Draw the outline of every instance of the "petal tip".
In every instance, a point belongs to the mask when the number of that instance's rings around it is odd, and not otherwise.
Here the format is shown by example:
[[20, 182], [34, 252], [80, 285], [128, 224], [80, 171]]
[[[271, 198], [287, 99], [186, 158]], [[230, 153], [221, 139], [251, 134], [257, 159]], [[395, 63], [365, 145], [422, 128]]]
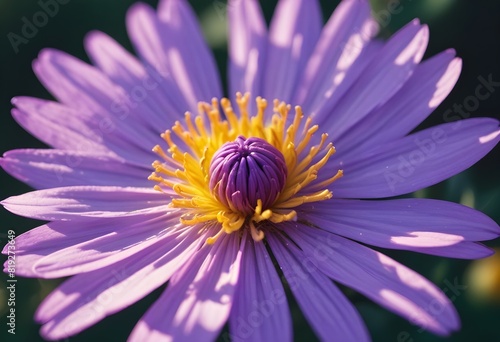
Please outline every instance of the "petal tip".
[[488, 246], [481, 244], [479, 244], [483, 246], [484, 253], [485, 254], [475, 259], [483, 259], [488, 258], [492, 256], [496, 253], [495, 249], [492, 248]]
[[429, 26], [427, 24], [423, 24], [420, 30], [421, 30], [422, 34], [426, 36], [429, 36], [430, 31], [429, 30]]
[[151, 7], [151, 6], [143, 2], [135, 2], [137, 3], [132, 4], [127, 11], [126, 16], [126, 20], [128, 21], [132, 19], [132, 17], [133, 17], [139, 13], [146, 11], [154, 11]]
[[444, 53], [449, 54], [455, 56], [456, 56], [456, 50], [453, 48], [449, 48], [445, 50]]
[[19, 97], [13, 97], [11, 100], [11, 104], [15, 106], [16, 106], [16, 105], [19, 101]]
[[85, 46], [92, 45], [95, 39], [103, 38], [102, 37], [106, 35], [102, 32], [98, 30], [92, 30], [85, 35], [84, 40], [84, 44]]
[[47, 59], [50, 59], [54, 54], [58, 52], [58, 50], [51, 48], [44, 48], [39, 52], [37, 60], [43, 61]]
[[461, 57], [456, 57], [453, 59], [453, 63], [456, 63], [456, 66], [460, 68], [460, 71], [463, 65], [463, 61]]

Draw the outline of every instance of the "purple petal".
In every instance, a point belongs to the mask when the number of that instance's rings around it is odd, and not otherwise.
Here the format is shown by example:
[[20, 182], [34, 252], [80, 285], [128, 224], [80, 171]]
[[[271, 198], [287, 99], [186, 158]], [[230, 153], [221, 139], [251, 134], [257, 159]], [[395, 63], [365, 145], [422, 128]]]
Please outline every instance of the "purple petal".
[[[166, 213], [161, 212], [129, 217], [120, 217], [111, 219], [90, 219], [83, 222], [79, 222], [76, 228], [74, 222], [60, 221], [51, 222], [33, 229], [16, 237], [16, 274], [21, 276], [30, 277], [38, 277], [41, 276], [34, 271], [33, 266], [42, 258], [66, 248], [88, 242], [106, 236], [120, 233], [130, 227], [136, 226], [145, 222], [149, 222], [159, 218], [163, 218], [170, 213]], [[7, 246], [5, 246], [2, 253], [7, 254]], [[158, 227], [158, 231], [163, 230]]]
[[460, 324], [458, 316], [450, 300], [434, 285], [420, 275], [386, 256], [352, 241], [321, 230], [299, 224], [289, 225], [287, 232], [303, 251], [309, 261], [316, 266], [326, 275], [343, 284], [356, 290], [382, 306], [400, 315], [422, 328], [440, 335], [447, 335], [459, 328]]
[[[179, 215], [169, 215], [140, 222], [136, 224], [128, 224], [120, 231], [100, 236], [95, 239], [86, 241], [60, 249], [48, 255], [42, 257], [33, 264], [32, 269], [38, 276], [45, 278], [58, 278], [91, 271], [99, 269], [124, 259], [154, 244], [168, 244], [170, 240], [176, 240], [178, 236], [177, 231], [183, 227], [179, 227]], [[108, 224], [113, 225], [112, 221]]]
[[[301, 104], [307, 115], [317, 111], [334, 92], [341, 83], [352, 83], [359, 75], [363, 68], [356, 63], [367, 45], [378, 30], [378, 26], [371, 16], [369, 3], [365, 1], [343, 1], [338, 6], [323, 29], [318, 42], [306, 66], [298, 85], [294, 103]], [[369, 59], [373, 59], [373, 54], [369, 54]]]
[[[74, 57], [60, 51], [49, 49], [45, 49], [40, 53], [38, 58], [33, 64], [34, 71], [40, 79], [59, 101], [73, 108], [81, 109], [82, 116], [99, 116], [105, 113], [120, 128], [128, 129], [128, 133], [142, 141], [146, 141], [138, 133], [150, 134], [145, 125], [130, 127], [119, 123], [122, 121], [126, 123], [143, 123], [142, 118], [136, 115], [130, 115], [130, 110], [141, 104], [129, 98], [124, 90], [113, 82], [98, 69], [85, 63]], [[126, 106], [127, 111], [119, 105]], [[146, 119], [144, 123], [150, 123]]]
[[153, 155], [151, 148], [157, 144], [159, 140], [158, 135], [164, 131], [163, 127], [159, 128], [151, 124], [151, 122], [141, 116], [143, 103], [128, 97], [124, 89], [111, 82], [104, 74], [97, 69], [71, 56], [59, 51], [44, 49], [32, 66], [41, 81], [53, 94], [59, 101], [73, 108], [78, 109], [78, 117], [88, 126], [95, 130], [98, 135], [110, 140], [121, 140], [125, 142], [132, 155], [137, 159], [142, 157], [150, 161]]
[[208, 101], [215, 97], [222, 98], [222, 87], [218, 69], [213, 55], [204, 38], [197, 17], [186, 0], [163, 0], [159, 3], [158, 10], [158, 15], [161, 21], [167, 24], [167, 32], [162, 32], [164, 37], [169, 37], [166, 41], [170, 56], [170, 62], [172, 73], [176, 82], [181, 85], [181, 90], [183, 90], [182, 85], [188, 79], [191, 83], [191, 88], [185, 89], [188, 91], [194, 90], [195, 94], [199, 101], [203, 100]]
[[416, 250], [417, 252], [436, 255], [441, 256], [454, 258], [469, 259], [477, 259], [489, 257], [495, 253], [494, 249], [477, 242], [466, 241], [462, 241], [453, 245], [441, 247], [423, 248]]
[[266, 60], [266, 69], [264, 79], [264, 97], [269, 100], [279, 99], [280, 101], [290, 102], [299, 78], [320, 35], [322, 20], [321, 11], [317, 0], [299, 0], [293, 1], [283, 0], [278, 3], [270, 26], [269, 37], [269, 43]]
[[127, 15], [127, 26], [130, 38], [137, 52], [145, 62], [146, 66], [164, 79], [162, 83], [164, 92], [173, 103], [178, 110], [195, 110], [196, 99], [189, 93], [184, 93], [176, 83], [169, 66], [169, 57], [165, 52], [163, 46], [162, 32], [164, 28], [160, 22], [155, 11], [149, 6], [141, 3], [137, 3], [131, 7]]
[[[229, 90], [229, 94], [231, 98], [238, 92], [251, 92], [252, 97], [263, 96], [262, 84], [264, 64], [267, 45], [267, 31], [264, 18], [258, 2], [254, 0], [243, 1], [237, 0], [230, 0], [227, 6], [227, 10], [229, 25]], [[249, 102], [249, 112], [254, 114], [256, 106], [253, 100]]]
[[12, 110], [12, 114], [15, 120], [25, 129], [38, 139], [55, 148], [85, 152], [105, 153], [109, 151], [106, 147], [103, 141], [104, 137], [83, 122], [79, 117], [79, 112], [67, 106], [55, 102], [33, 98], [25, 97], [17, 97], [12, 99], [12, 104], [17, 107]]
[[130, 341], [160, 341], [183, 340], [202, 341], [215, 339], [229, 316], [240, 270], [240, 266], [244, 245], [244, 240], [241, 244], [239, 234], [229, 234], [219, 238], [213, 246], [206, 245], [194, 255], [192, 259], [181, 268], [172, 278], [167, 288], [163, 294], [137, 324], [130, 336]]
[[86, 218], [132, 216], [139, 215], [149, 212], [170, 211], [167, 207], [169, 197], [152, 189], [103, 186], [74, 186], [70, 187], [56, 188], [35, 191], [16, 196], [12, 196], [1, 202], [6, 209], [18, 215], [44, 220], [80, 220]]
[[144, 105], [142, 115], [152, 121], [153, 124], [163, 128], [169, 124], [165, 122], [165, 117], [179, 118], [186, 110], [187, 104], [181, 100], [181, 96], [173, 97], [178, 88], [171, 79], [162, 75], [159, 71], [153, 68], [147, 68], [140, 63], [137, 58], [127, 51], [113, 39], [102, 32], [94, 31], [87, 35], [85, 42], [85, 47], [87, 52], [94, 63], [115, 83], [121, 86], [126, 92], [130, 98]]
[[[47, 144], [59, 149], [98, 154], [107, 154], [125, 159], [128, 163], [150, 168], [151, 162], [157, 157], [151, 151], [151, 145], [146, 153], [142, 146], [139, 150], [128, 137], [124, 137], [116, 126], [111, 121], [104, 117], [92, 119], [86, 116], [83, 112], [55, 102], [26, 97], [16, 97], [11, 102], [17, 107], [12, 110], [13, 116], [17, 122], [33, 135]], [[160, 140], [159, 134], [156, 143]]]
[[159, 6], [158, 15], [148, 6], [140, 3], [133, 6], [129, 11], [127, 17], [127, 24], [129, 35], [140, 56], [162, 75], [170, 77], [177, 85], [188, 106], [185, 110], [197, 111], [197, 101], [210, 101], [212, 97], [221, 97], [221, 88], [214, 59], [203, 38], [196, 18], [188, 4], [184, 1], [174, 1], [166, 0], [161, 2]]
[[468, 168], [478, 161], [494, 147], [500, 139], [500, 132], [497, 119], [484, 118], [486, 119], [470, 119], [439, 125], [377, 147], [360, 155], [356, 160], [331, 161], [338, 164], [331, 167], [344, 169], [344, 176], [334, 184], [334, 196], [341, 198], [379, 198], [396, 196], [418, 190], [442, 181]]
[[147, 73], [143, 65], [135, 57], [112, 38], [103, 32], [93, 31], [88, 34], [85, 38], [85, 47], [87, 52], [93, 63], [101, 69], [112, 81], [126, 89], [132, 87], [137, 84], [137, 81], [147, 76]]
[[292, 324], [285, 292], [271, 259], [263, 243], [255, 242], [247, 239], [241, 267], [244, 272], [240, 272], [233, 307], [229, 319], [231, 339], [235, 341], [292, 341]]
[[458, 258], [473, 258], [482, 257], [492, 254], [490, 250], [480, 245], [469, 242], [494, 239], [500, 235], [500, 228], [492, 219], [480, 212], [461, 205], [449, 202], [427, 199], [406, 199], [375, 201], [365, 201], [333, 199], [333, 200], [302, 206], [299, 215], [300, 219], [309, 222], [318, 227], [336, 234], [368, 244], [385, 248], [408, 250], [418, 252]]
[[339, 150], [350, 154], [355, 153], [359, 150], [364, 149], [405, 136], [426, 118], [442, 102], [455, 86], [461, 71], [462, 64], [461, 59], [455, 57], [455, 50], [448, 50], [417, 66], [415, 72], [405, 85], [389, 100], [382, 106], [374, 110], [359, 123], [347, 131], [335, 141], [335, 145]]
[[148, 64], [155, 68], [160, 73], [165, 76], [171, 77], [168, 62], [169, 57], [164, 50], [163, 43], [161, 35], [165, 25], [161, 26], [156, 13], [153, 8], [143, 3], [137, 3], [130, 8], [127, 14], [127, 28], [129, 36], [140, 57]]
[[421, 26], [415, 19], [394, 35], [380, 50], [377, 56], [374, 56], [373, 61], [365, 67], [359, 78], [344, 92], [337, 91], [317, 112], [317, 121], [330, 129], [329, 133], [334, 140], [359, 122], [375, 108], [386, 102], [398, 91], [411, 76], [415, 68], [422, 58], [427, 46], [429, 33], [427, 26]]
[[354, 307], [334, 284], [316, 268], [306, 256], [297, 248], [287, 241], [282, 240], [273, 234], [269, 234], [267, 238], [273, 252], [302, 311], [316, 333], [321, 340], [331, 340], [332, 336], [341, 341], [369, 341], [368, 332], [360, 316]]
[[35, 188], [49, 188], [78, 185], [99, 185], [145, 187], [151, 187], [151, 181], [146, 180], [152, 170], [131, 165], [125, 161], [106, 155], [58, 150], [15, 150], [5, 153], [0, 162], [0, 166], [12, 176]]
[[[181, 236], [176, 240], [172, 239], [160, 244], [156, 244], [141, 251], [137, 254], [119, 262], [97, 270], [72, 277], [49, 295], [42, 303], [36, 312], [35, 319], [39, 322], [44, 324], [40, 333], [47, 339], [62, 339], [78, 333], [106, 317], [131, 305], [165, 283], [195, 252], [204, 241], [203, 237], [196, 238], [193, 234]], [[88, 285], [82, 287], [83, 283]]]

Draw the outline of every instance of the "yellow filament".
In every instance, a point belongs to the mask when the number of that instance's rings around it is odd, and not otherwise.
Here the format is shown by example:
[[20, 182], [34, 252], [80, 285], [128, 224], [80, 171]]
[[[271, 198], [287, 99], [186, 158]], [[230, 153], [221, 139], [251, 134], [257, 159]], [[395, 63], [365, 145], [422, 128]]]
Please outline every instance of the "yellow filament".
[[264, 239], [264, 232], [261, 230], [259, 230], [257, 229], [252, 221], [250, 221], [249, 225], [252, 238], [255, 240], [253, 241], [260, 241]]
[[[236, 93], [236, 101], [239, 111], [239, 117], [235, 112], [230, 101], [226, 97], [220, 100], [214, 99], [209, 103], [200, 102], [198, 106], [198, 115], [194, 117], [188, 111], [185, 115], [184, 124], [176, 121], [172, 128], [161, 135], [168, 147], [168, 154], [159, 144], [152, 149], [161, 158], [152, 164], [154, 172], [147, 178], [158, 183], [153, 189], [169, 195], [163, 188], [170, 188], [179, 196], [171, 199], [170, 206], [181, 209], [185, 212], [180, 219], [182, 224], [191, 225], [207, 222], [217, 222], [221, 225], [218, 232], [206, 240], [206, 244], [213, 244], [223, 234], [230, 234], [246, 227], [255, 241], [261, 241], [264, 237], [264, 231], [257, 229], [255, 224], [266, 220], [276, 223], [294, 220], [298, 217], [294, 208], [302, 204], [330, 199], [333, 193], [326, 188], [343, 175], [342, 170], [338, 170], [334, 176], [317, 183], [318, 174], [335, 152], [335, 148], [331, 144], [327, 144], [327, 134], [323, 134], [318, 144], [309, 148], [309, 153], [305, 153], [314, 135], [320, 128], [316, 125], [312, 125], [312, 118], [305, 119], [301, 108], [296, 105], [292, 122], [287, 127], [287, 122], [291, 106], [277, 100], [273, 101], [273, 113], [268, 121], [265, 114], [268, 104], [266, 100], [256, 97], [257, 113], [251, 117], [248, 112], [249, 94]], [[227, 207], [216, 198], [209, 187], [210, 173], [210, 163], [215, 152], [225, 143], [233, 141], [240, 135], [246, 138], [254, 137], [263, 139], [280, 151], [284, 157], [288, 172], [285, 187], [273, 204], [264, 209], [262, 200], [258, 200], [253, 214], [249, 215], [237, 212], [231, 204]], [[190, 150], [186, 151], [176, 143], [177, 138]], [[219, 109], [222, 108], [225, 120]]]

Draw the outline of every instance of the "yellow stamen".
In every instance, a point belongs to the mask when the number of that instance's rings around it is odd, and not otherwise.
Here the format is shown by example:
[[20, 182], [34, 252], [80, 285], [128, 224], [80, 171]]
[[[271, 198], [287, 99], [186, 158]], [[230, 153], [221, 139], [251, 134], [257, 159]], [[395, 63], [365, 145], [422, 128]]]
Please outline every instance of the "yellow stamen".
[[249, 221], [251, 222], [249, 223], [251, 235], [254, 241], [258, 242], [264, 239], [264, 233], [262, 230], [258, 230], [255, 226], [253, 222]]
[[215, 236], [207, 238], [206, 243], [209, 245], [213, 245], [217, 240], [224, 232], [223, 230], [219, 230], [219, 231]]
[[[316, 125], [312, 125], [312, 118], [305, 118], [300, 106], [295, 106], [292, 123], [287, 126], [291, 106], [277, 100], [273, 101], [273, 113], [267, 117], [266, 110], [269, 103], [260, 97], [256, 98], [257, 112], [253, 117], [248, 112], [249, 94], [236, 93], [236, 101], [240, 116], [235, 113], [230, 101], [226, 98], [220, 100], [212, 99], [211, 103], [200, 102], [198, 106], [199, 114], [194, 117], [186, 111], [184, 123], [176, 122], [170, 130], [166, 130], [161, 136], [168, 147], [168, 154], [159, 144], [152, 149], [161, 159], [152, 164], [154, 171], [147, 179], [157, 182], [153, 189], [167, 194], [163, 187], [171, 188], [179, 196], [171, 199], [170, 206], [181, 209], [186, 213], [179, 220], [186, 225], [192, 225], [209, 222], [218, 223], [220, 228], [216, 234], [206, 240], [206, 244], [213, 244], [223, 234], [230, 234], [244, 228], [248, 229], [253, 239], [258, 242], [264, 239], [264, 231], [256, 228], [256, 223], [267, 221], [278, 223], [297, 219], [297, 212], [293, 209], [305, 203], [328, 200], [332, 197], [332, 192], [326, 188], [343, 175], [342, 170], [338, 170], [336, 174], [321, 182], [317, 181], [318, 175], [335, 152], [333, 145], [327, 143], [328, 134], [322, 134], [319, 143], [313, 147], [308, 147], [314, 135], [320, 128]], [[265, 140], [283, 154], [288, 172], [285, 187], [271, 206], [263, 208], [263, 199], [259, 199], [252, 214], [238, 212], [230, 202], [227, 206], [219, 201], [213, 194], [213, 189], [209, 188], [211, 158], [225, 143], [234, 141], [238, 136], [259, 138]], [[189, 149], [185, 152], [175, 141], [180, 141]], [[209, 223], [206, 229], [213, 229], [214, 225]]]

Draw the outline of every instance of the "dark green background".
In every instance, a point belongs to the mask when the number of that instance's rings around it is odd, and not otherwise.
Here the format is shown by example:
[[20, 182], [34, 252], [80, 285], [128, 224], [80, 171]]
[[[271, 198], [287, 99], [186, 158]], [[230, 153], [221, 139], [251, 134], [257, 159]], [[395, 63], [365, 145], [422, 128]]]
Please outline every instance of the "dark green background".
[[[25, 45], [20, 45], [19, 52], [15, 53], [7, 38], [9, 32], [20, 34], [23, 17], [30, 18], [41, 9], [35, 0], [0, 0], [0, 152], [18, 148], [45, 147], [16, 124], [10, 115], [10, 98], [18, 95], [51, 98], [31, 72], [31, 63], [43, 47], [52, 47], [61, 49], [88, 61], [83, 49], [82, 40], [87, 31], [97, 29], [106, 32], [130, 49], [124, 23], [125, 13], [134, 0], [70, 0], [68, 4], [61, 6], [58, 14]], [[401, 2], [402, 12], [393, 16], [380, 35], [387, 37], [413, 18], [418, 17], [430, 26], [431, 37], [426, 56], [431, 56], [450, 47], [455, 48], [464, 61], [464, 68], [459, 82], [449, 97], [421, 127], [444, 123], [443, 113], [455, 103], [461, 104], [467, 96], [473, 95], [479, 76], [487, 77], [490, 73], [495, 81], [500, 81], [500, 2], [496, 0], [471, 1], [465, 0], [414, 0]], [[387, 253], [431, 279], [441, 288], [445, 288], [448, 281], [468, 286], [454, 301], [463, 322], [462, 330], [445, 340], [419, 330], [404, 320], [380, 308], [367, 299], [348, 290], [346, 292], [362, 314], [375, 341], [484, 341], [500, 340], [497, 333], [500, 320], [500, 303], [496, 301], [479, 301], [472, 295], [474, 291], [466, 276], [472, 262], [419, 255], [414, 253], [389, 251]], [[417, 193], [416, 195], [472, 204], [500, 223], [500, 184], [499, 175], [500, 148], [498, 148], [469, 170], [447, 181]], [[18, 278], [16, 337], [7, 334], [5, 297], [6, 277], [2, 274], [0, 289], [0, 340], [39, 341], [38, 328], [32, 319], [36, 305], [60, 282]], [[97, 339], [125, 340], [135, 323], [160, 293], [156, 291], [141, 302], [109, 318], [70, 340], [75, 341], [87, 341]], [[221, 74], [225, 80], [227, 59], [223, 1], [190, 0], [199, 16], [216, 56]], [[33, 220], [21, 219], [0, 208], [1, 234], [12, 228], [18, 235], [37, 225]], [[28, 187], [10, 177], [0, 170], [0, 199], [30, 191]], [[489, 116], [498, 118], [500, 111], [500, 96], [495, 92], [489, 99], [481, 102], [478, 110], [472, 113], [473, 117]], [[296, 340], [315, 339], [296, 305], [292, 307]], [[322, 2], [326, 20], [339, 1], [326, 1]], [[275, 0], [262, 4], [268, 22], [276, 4]], [[372, 2], [375, 13], [387, 7], [386, 0], [376, 0]], [[487, 243], [491, 246], [500, 246], [499, 240]], [[6, 241], [4, 233], [0, 238], [2, 246]], [[156, 6], [157, 0], [147, 0], [151, 5]]]

